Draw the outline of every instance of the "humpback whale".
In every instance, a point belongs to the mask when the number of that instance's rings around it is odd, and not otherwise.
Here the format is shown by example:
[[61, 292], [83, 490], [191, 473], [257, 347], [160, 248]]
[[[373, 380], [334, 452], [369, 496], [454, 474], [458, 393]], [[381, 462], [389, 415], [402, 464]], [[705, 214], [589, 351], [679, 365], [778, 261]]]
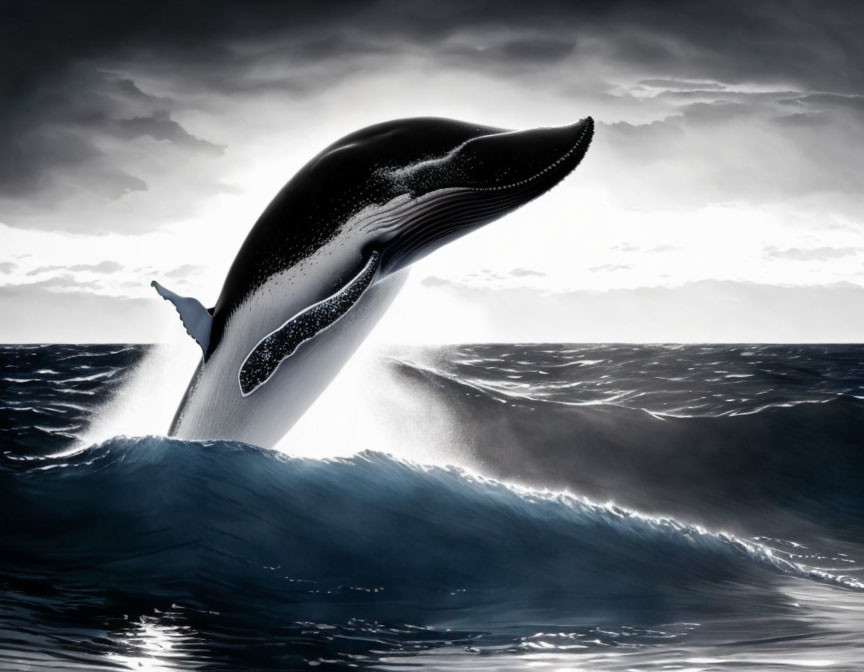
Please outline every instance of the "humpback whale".
[[191, 440], [229, 439], [272, 448], [304, 413], [358, 347], [400, 289], [408, 265], [439, 247], [508, 213], [548, 191], [570, 173], [584, 157], [593, 135], [593, 120], [589, 117], [568, 126], [515, 131], [441, 118], [414, 118], [385, 122], [356, 131], [329, 146], [312, 159], [280, 190], [254, 225], [232, 263], [215, 306], [209, 309], [193, 298], [179, 296], [154, 281], [157, 292], [174, 305], [188, 334], [200, 345], [203, 354], [169, 429], [169, 435]]

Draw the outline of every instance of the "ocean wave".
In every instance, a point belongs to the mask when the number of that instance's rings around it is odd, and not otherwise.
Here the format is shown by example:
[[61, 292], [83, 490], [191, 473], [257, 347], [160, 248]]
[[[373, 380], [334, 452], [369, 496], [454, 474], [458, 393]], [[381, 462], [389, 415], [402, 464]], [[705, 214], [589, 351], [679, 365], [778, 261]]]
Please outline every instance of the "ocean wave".
[[[724, 404], [718, 404], [716, 398], [696, 397], [701, 403], [692, 403], [692, 390], [686, 403], [677, 406], [667, 397], [658, 404], [658, 396], [671, 397], [673, 392], [661, 389], [638, 389], [617, 389], [607, 387], [611, 380], [601, 382], [603, 389], [598, 388], [597, 381], [536, 381], [536, 375], [549, 375], [542, 371], [534, 370], [527, 374], [517, 369], [483, 367], [481, 376], [467, 376], [462, 372], [452, 371], [429, 362], [389, 357], [394, 366], [412, 368], [446, 380], [455, 385], [469, 387], [493, 400], [504, 403], [512, 401], [565, 406], [612, 406], [626, 409], [643, 411], [655, 417], [706, 418], [757, 414], [775, 408], [788, 408], [804, 404], [822, 404], [844, 397], [859, 398], [845, 389], [832, 392], [814, 391], [812, 398], [792, 399], [781, 398], [763, 403], [757, 397], [773, 390], [756, 391], [746, 396], [723, 400]], [[720, 370], [721, 377], [701, 379], [701, 383], [713, 383], [733, 379], [738, 383], [756, 374], [729, 374]], [[654, 380], [670, 383], [688, 382], [688, 377], [671, 377], [653, 376]], [[583, 359], [568, 363], [546, 367], [551, 369], [585, 365]], [[502, 378], [490, 376], [490, 371], [511, 374]], [[576, 399], [563, 397], [561, 393], [572, 394]], [[590, 360], [591, 366], [605, 360]]]
[[111, 357], [123, 354], [137, 351], [141, 346], [133, 345], [128, 345], [120, 347], [114, 347], [113, 349], [93, 350], [92, 349], [86, 352], [80, 352], [72, 351], [71, 354], [59, 357], [58, 361], [91, 360], [95, 358]]
[[2, 574], [92, 587], [115, 596], [238, 609], [238, 600], [257, 612], [268, 609], [290, 618], [309, 618], [309, 610], [337, 621], [348, 616], [419, 623], [442, 618], [456, 622], [469, 610], [474, 623], [537, 618], [620, 622], [622, 615], [645, 611], [654, 623], [671, 607], [696, 609], [778, 608], [779, 598], [772, 588], [782, 576], [814, 580], [849, 589], [864, 588], [853, 576], [808, 565], [784, 549], [664, 518], [651, 517], [611, 505], [599, 505], [572, 495], [520, 489], [451, 468], [418, 467], [374, 452], [332, 461], [292, 458], [240, 444], [187, 442], [152, 437], [135, 439], [121, 438], [69, 455], [13, 464], [6, 459], [0, 478], [0, 507], [17, 512], [3, 533]]
[[587, 402], [552, 402], [521, 392], [490, 390], [474, 379], [463, 379], [434, 365], [390, 358], [390, 372], [401, 382], [420, 387], [450, 414], [450, 422], [458, 428], [462, 451], [478, 470], [503, 480], [568, 489], [597, 499], [613, 498], [625, 506], [713, 526], [730, 526], [739, 534], [775, 534], [817, 539], [828, 529], [853, 542], [864, 532], [864, 493], [859, 482], [864, 465], [860, 436], [864, 415], [864, 404], [853, 395], [837, 394], [825, 399], [786, 401], [755, 407], [749, 412], [724, 412], [705, 416], [632, 407], [639, 399], [625, 402], [613, 397]]
[[780, 346], [762, 345], [749, 348], [731, 345], [678, 346], [660, 345], [592, 345], [570, 346], [546, 345], [467, 345], [435, 349], [402, 349], [393, 357], [413, 366], [425, 367], [454, 380], [466, 381], [498, 400], [523, 399], [531, 402], [572, 405], [610, 404], [655, 413], [673, 413], [680, 416], [709, 417], [756, 412], [788, 403], [828, 401], [840, 395], [860, 394], [864, 365], [864, 353], [860, 346]]

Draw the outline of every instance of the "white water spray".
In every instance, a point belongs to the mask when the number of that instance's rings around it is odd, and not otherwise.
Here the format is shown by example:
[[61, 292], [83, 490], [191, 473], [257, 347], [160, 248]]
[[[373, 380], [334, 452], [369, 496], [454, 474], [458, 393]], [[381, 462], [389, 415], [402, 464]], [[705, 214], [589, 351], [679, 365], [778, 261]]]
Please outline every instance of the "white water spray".
[[[460, 448], [459, 434], [447, 408], [419, 386], [397, 378], [390, 371], [380, 343], [367, 340], [321, 396], [294, 427], [276, 446], [276, 450], [295, 456], [323, 459], [350, 456], [366, 450], [383, 452], [422, 464], [451, 464], [471, 468], [470, 459]], [[177, 334], [172, 342], [153, 346], [132, 372], [128, 381], [115, 396], [95, 412], [91, 424], [80, 438], [79, 446], [83, 447], [118, 436], [165, 435], [200, 356], [198, 349], [185, 334]]]

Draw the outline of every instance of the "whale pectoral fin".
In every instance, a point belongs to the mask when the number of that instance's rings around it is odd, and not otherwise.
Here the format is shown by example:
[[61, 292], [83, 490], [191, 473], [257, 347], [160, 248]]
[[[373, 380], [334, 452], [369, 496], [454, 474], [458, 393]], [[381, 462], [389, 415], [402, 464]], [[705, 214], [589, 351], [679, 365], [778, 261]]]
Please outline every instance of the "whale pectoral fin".
[[359, 300], [374, 281], [380, 264], [380, 256], [378, 252], [373, 252], [363, 269], [346, 284], [332, 295], [306, 308], [288, 320], [284, 324], [261, 339], [246, 357], [238, 373], [238, 377], [241, 393], [245, 398], [269, 380], [282, 362], [293, 354], [302, 344], [333, 325], [345, 315]]
[[151, 284], [162, 298], [172, 303], [177, 311], [186, 331], [198, 344], [206, 355], [209, 344], [212, 321], [212, 309], [208, 310], [196, 299], [188, 297], [183, 297], [167, 289], [154, 280]]

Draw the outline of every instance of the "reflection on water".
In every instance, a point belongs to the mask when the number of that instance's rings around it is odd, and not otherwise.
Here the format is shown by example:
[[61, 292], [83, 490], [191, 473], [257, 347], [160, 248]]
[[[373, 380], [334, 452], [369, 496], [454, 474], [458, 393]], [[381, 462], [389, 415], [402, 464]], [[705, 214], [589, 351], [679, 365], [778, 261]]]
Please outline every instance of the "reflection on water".
[[202, 663], [194, 661], [193, 656], [200, 644], [195, 633], [189, 625], [176, 624], [180, 617], [172, 612], [155, 616], [141, 616], [137, 621], [130, 623], [128, 629], [120, 633], [116, 640], [117, 651], [112, 651], [107, 654], [108, 660], [119, 667], [142, 672], [172, 672], [199, 668]]

